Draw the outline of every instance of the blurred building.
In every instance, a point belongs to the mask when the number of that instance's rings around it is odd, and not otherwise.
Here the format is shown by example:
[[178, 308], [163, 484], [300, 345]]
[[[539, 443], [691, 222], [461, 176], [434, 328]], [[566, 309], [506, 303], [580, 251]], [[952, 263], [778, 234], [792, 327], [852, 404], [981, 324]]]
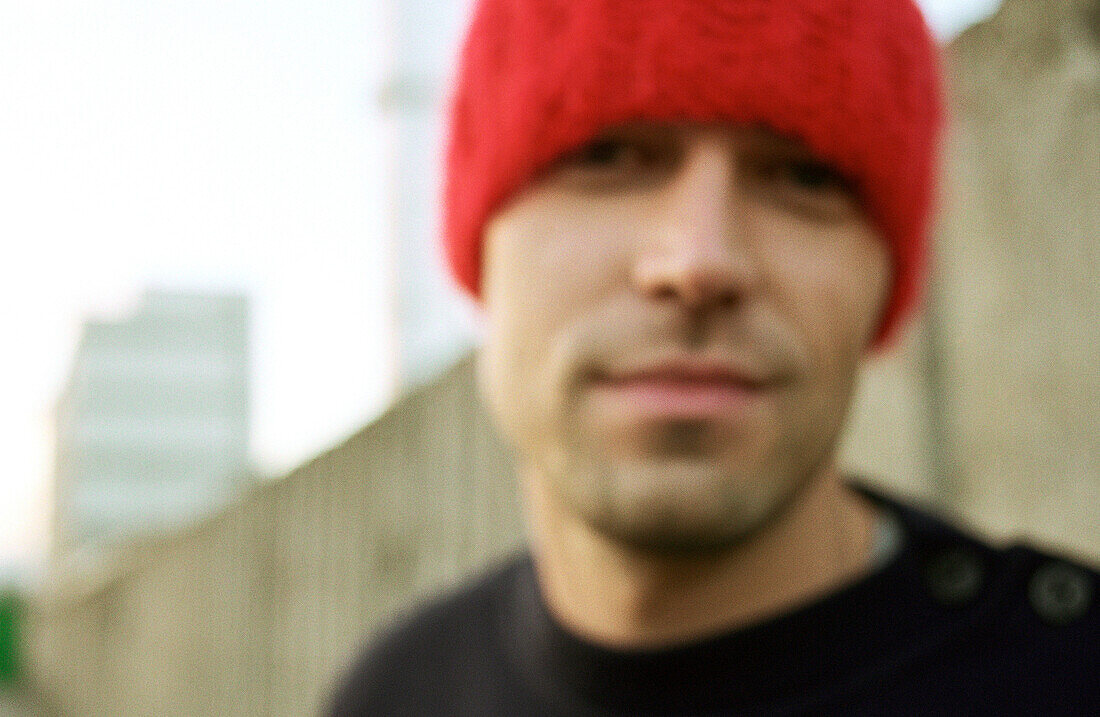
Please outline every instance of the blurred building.
[[70, 378], [57, 405], [53, 543], [54, 557], [72, 547], [116, 541], [150, 528], [177, 524], [221, 506], [237, 487], [248, 467], [249, 402], [248, 363], [248, 305], [245, 297], [148, 292], [134, 314], [122, 321], [90, 321], [84, 325]]
[[402, 0], [391, 0], [388, 5], [389, 37], [393, 38], [390, 69], [377, 99], [389, 119], [392, 135], [388, 177], [397, 292], [398, 373], [401, 390], [419, 385], [438, 375], [476, 342], [476, 321], [470, 304], [459, 295], [448, 280], [439, 248], [441, 169], [444, 146], [444, 117], [454, 57], [473, 2], [469, 0], [442, 3]]

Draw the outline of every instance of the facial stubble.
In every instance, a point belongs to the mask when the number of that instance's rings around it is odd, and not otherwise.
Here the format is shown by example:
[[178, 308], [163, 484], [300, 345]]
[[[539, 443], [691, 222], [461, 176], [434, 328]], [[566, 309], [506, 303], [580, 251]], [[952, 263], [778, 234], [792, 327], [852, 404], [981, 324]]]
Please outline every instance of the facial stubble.
[[724, 551], [752, 536], [780, 505], [771, 505], [775, 496], [756, 495], [761, 486], [753, 484], [748, 475], [724, 468], [719, 454], [722, 442], [712, 422], [704, 419], [678, 419], [650, 423], [636, 432], [628, 452], [601, 441], [599, 435], [572, 422], [559, 426], [565, 439], [539, 467], [540, 478], [562, 510], [587, 524], [588, 528], [614, 543], [657, 554], [701, 556]]

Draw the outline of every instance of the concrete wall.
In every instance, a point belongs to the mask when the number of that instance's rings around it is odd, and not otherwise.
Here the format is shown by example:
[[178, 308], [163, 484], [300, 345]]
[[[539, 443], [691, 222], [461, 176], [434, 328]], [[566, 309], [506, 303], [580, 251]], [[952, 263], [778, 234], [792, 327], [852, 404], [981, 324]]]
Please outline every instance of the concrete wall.
[[37, 598], [28, 616], [29, 658], [34, 687], [66, 715], [300, 715], [317, 713], [340, 669], [349, 662], [364, 636], [409, 603], [410, 597], [428, 595], [520, 545], [521, 534], [509, 456], [474, 410], [470, 364], [467, 359], [433, 385], [408, 397], [377, 421], [341, 445], [215, 517], [189, 529], [131, 546], [98, 564], [72, 565]]
[[946, 477], [945, 497], [966, 510], [982, 528], [1000, 536], [1021, 529], [1046, 543], [1094, 556], [1100, 543], [1100, 220], [1100, 5], [1094, 0], [1007, 0], [995, 17], [963, 34], [953, 43], [949, 59], [955, 130], [948, 147], [933, 299], [934, 351]]
[[[1097, 210], [1100, 128], [1099, 31], [1089, 2], [1008, 0], [997, 17], [963, 35], [948, 53], [956, 131], [950, 139], [929, 309], [904, 336], [896, 352], [868, 366], [841, 453], [842, 463], [891, 491], [954, 513], [994, 537], [1022, 532], [1100, 563], [1100, 368], [1096, 359], [1100, 302], [1100, 217]], [[364, 636], [421, 597], [453, 583], [520, 544], [521, 530], [510, 456], [494, 436], [474, 397], [472, 362], [468, 357], [436, 383], [420, 389], [348, 441], [201, 525], [109, 555], [110, 563], [69, 570], [41, 595], [28, 618], [30, 669], [37, 687], [66, 715], [303, 715], [315, 713]]]

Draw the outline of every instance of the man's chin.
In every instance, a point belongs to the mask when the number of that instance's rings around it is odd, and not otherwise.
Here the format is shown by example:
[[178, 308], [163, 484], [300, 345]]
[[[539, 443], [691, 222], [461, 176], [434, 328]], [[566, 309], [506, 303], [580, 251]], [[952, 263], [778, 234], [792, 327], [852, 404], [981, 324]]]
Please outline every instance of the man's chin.
[[644, 519], [629, 521], [604, 516], [588, 521], [592, 529], [606, 540], [629, 550], [661, 556], [680, 558], [696, 558], [719, 554], [735, 548], [751, 539], [756, 532], [756, 526], [664, 524]]
[[736, 467], [728, 463], [695, 457], [660, 461], [640, 461], [627, 465], [618, 462], [582, 470], [574, 463], [566, 481], [559, 484], [559, 505], [605, 539], [635, 549], [665, 554], [694, 555], [725, 551], [750, 540], [787, 510], [800, 486], [755, 465]]
[[610, 541], [633, 549], [669, 555], [698, 555], [725, 551], [749, 540], [765, 525], [782, 506], [782, 499], [777, 496], [772, 501], [757, 495], [740, 500], [731, 500], [728, 494], [721, 499], [707, 491], [692, 495], [664, 495], [660, 498], [642, 501], [622, 499], [615, 501], [575, 506], [580, 516], [593, 531]]

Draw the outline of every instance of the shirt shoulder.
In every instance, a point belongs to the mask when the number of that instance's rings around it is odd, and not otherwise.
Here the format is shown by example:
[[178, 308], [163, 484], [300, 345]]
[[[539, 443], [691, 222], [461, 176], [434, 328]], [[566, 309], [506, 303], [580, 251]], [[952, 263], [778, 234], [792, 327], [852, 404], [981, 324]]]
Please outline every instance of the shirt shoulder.
[[1097, 566], [1074, 557], [1039, 547], [1025, 540], [1001, 546], [992, 544], [981, 536], [925, 508], [909, 505], [857, 486], [860, 491], [899, 517], [920, 565], [925, 585], [939, 603], [963, 605], [985, 595], [994, 598], [993, 604], [1014, 615], [1027, 628], [1046, 627], [1045, 634], [1057, 636], [1076, 631], [1096, 631], [1100, 628], [1100, 573]]
[[982, 694], [1003, 714], [1015, 710], [1022, 714], [1054, 714], [1100, 713], [1100, 604], [1097, 599], [1098, 575], [1095, 570], [1066, 556], [1041, 550], [1029, 544], [1019, 544], [993, 552], [989, 563], [981, 563], [979, 581], [986, 596], [979, 596], [967, 631], [961, 633], [954, 649], [940, 656], [945, 667], [956, 666], [955, 676], [940, 675], [940, 685], [954, 679], [961, 693]]
[[357, 659], [339, 682], [328, 714], [332, 717], [350, 717], [354, 715], [410, 714], [462, 714], [494, 703], [493, 693], [504, 680], [496, 636], [499, 630], [500, 612], [518, 573], [530, 565], [527, 554], [520, 554], [474, 579], [431, 600], [393, 623], [369, 640]]
[[1084, 705], [1100, 710], [1100, 596], [1100, 575], [1095, 566], [1078, 558], [1039, 547], [1025, 540], [1006, 545], [993, 544], [949, 519], [929, 511], [875, 496], [881, 504], [897, 512], [905, 526], [909, 552], [933, 623], [954, 626], [949, 634], [932, 653], [911, 661], [900, 680], [920, 687], [920, 694], [956, 693], [960, 704], [978, 694], [1008, 710], [1052, 714], [1070, 714]]

